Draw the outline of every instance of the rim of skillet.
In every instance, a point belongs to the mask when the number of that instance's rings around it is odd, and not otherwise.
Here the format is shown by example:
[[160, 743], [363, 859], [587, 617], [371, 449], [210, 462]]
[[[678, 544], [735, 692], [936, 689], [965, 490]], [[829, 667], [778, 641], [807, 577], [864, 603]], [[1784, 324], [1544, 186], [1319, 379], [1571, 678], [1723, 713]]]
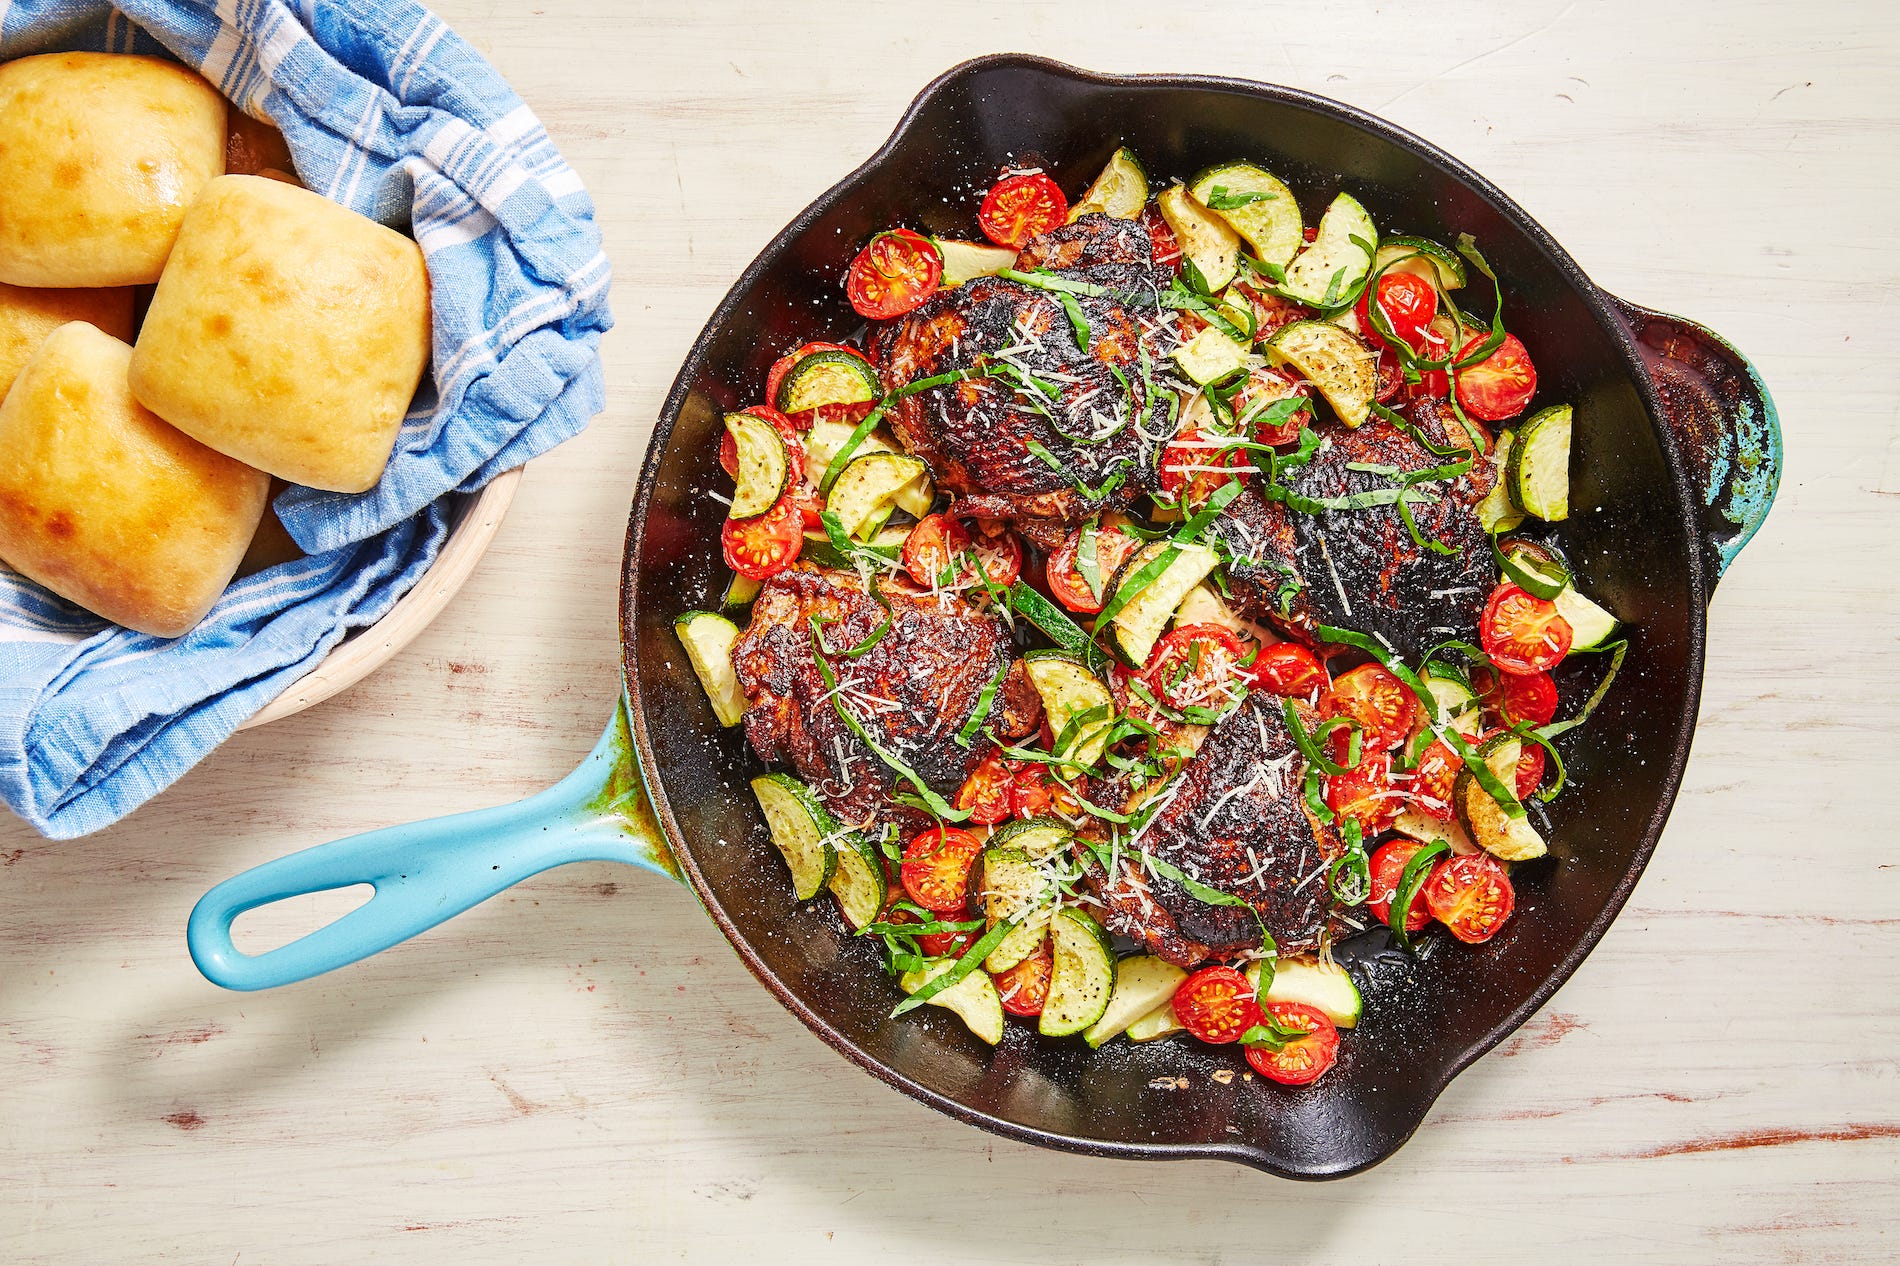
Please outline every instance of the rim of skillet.
[[[781, 1003], [833, 1049], [879, 1080], [956, 1119], [1011, 1139], [1083, 1155], [1139, 1160], [1220, 1159], [1295, 1180], [1330, 1180], [1364, 1172], [1391, 1157], [1411, 1138], [1450, 1082], [1534, 1015], [1575, 972], [1621, 911], [1651, 859], [1680, 787], [1696, 726], [1704, 668], [1709, 583], [1685, 464], [1655, 388], [1627, 328], [1604, 293], [1544, 227], [1486, 178], [1434, 144], [1384, 119], [1330, 98], [1279, 85], [1225, 76], [1164, 73], [1122, 75], [1092, 72], [1041, 56], [1003, 53], [967, 60], [943, 72], [918, 93], [879, 149], [805, 208], [772, 239], [737, 279], [704, 325], [666, 397], [642, 465], [626, 537], [620, 608], [623, 683], [639, 772], [669, 843], [696, 895], [747, 967]], [[1196, 89], [1244, 93], [1334, 117], [1433, 163], [1496, 208], [1551, 259], [1609, 336], [1645, 408], [1672, 483], [1689, 566], [1688, 670], [1677, 744], [1657, 786], [1658, 799], [1630, 867], [1571, 951], [1512, 1012], [1417, 1089], [1425, 1105], [1416, 1123], [1382, 1152], [1360, 1163], [1331, 1170], [1289, 1170], [1259, 1147], [1243, 1140], [1190, 1143], [1133, 1143], [1092, 1139], [1044, 1131], [982, 1112], [914, 1081], [869, 1055], [777, 979], [735, 925], [700, 870], [672, 810], [657, 767], [637, 678], [638, 578], [647, 514], [675, 424], [699, 374], [713, 334], [731, 318], [754, 281], [777, 266], [791, 242], [847, 197], [903, 144], [920, 113], [948, 84], [998, 68], [1028, 69], [1106, 87]]]

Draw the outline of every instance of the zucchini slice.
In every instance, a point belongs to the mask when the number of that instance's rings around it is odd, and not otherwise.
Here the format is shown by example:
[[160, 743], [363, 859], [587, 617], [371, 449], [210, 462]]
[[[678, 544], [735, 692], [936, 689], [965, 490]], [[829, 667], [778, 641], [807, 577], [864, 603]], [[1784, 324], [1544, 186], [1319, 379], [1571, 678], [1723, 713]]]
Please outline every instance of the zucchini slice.
[[1140, 1019], [1164, 1007], [1169, 1007], [1175, 990], [1187, 975], [1185, 970], [1163, 959], [1148, 955], [1135, 955], [1116, 962], [1113, 990], [1106, 1011], [1084, 1032], [1084, 1039], [1091, 1048], [1098, 1048], [1123, 1032]]
[[1073, 832], [1067, 823], [1053, 816], [1042, 816], [1008, 823], [994, 829], [987, 842], [991, 848], [1008, 848], [1020, 851], [1038, 861], [1054, 855], [1069, 846], [1073, 838]]
[[1516, 432], [1508, 429], [1499, 433], [1490, 458], [1497, 475], [1493, 489], [1473, 508], [1480, 525], [1489, 533], [1512, 531], [1522, 523], [1525, 516], [1510, 494], [1508, 474], [1510, 453], [1515, 444]]
[[1569, 466], [1572, 425], [1572, 408], [1568, 405], [1557, 405], [1539, 411], [1519, 427], [1507, 469], [1511, 496], [1525, 512], [1550, 522], [1559, 522], [1568, 518]]
[[[1262, 1001], [1300, 1003], [1319, 1009], [1339, 1028], [1353, 1028], [1363, 1014], [1363, 1001], [1359, 990], [1349, 973], [1334, 963], [1308, 959], [1278, 958], [1275, 963], [1274, 976]], [[1261, 969], [1256, 963], [1244, 973], [1257, 990]]]
[[1302, 319], [1282, 327], [1266, 344], [1267, 357], [1276, 364], [1289, 365], [1313, 383], [1341, 421], [1351, 428], [1361, 425], [1368, 417], [1377, 386], [1377, 354], [1367, 344], [1337, 326], [1324, 321]]
[[[1023, 657], [1026, 672], [1041, 698], [1049, 728], [1060, 745], [1053, 755], [1083, 766], [1094, 766], [1102, 758], [1115, 715], [1113, 699], [1106, 685], [1082, 664], [1059, 651], [1031, 652]], [[1081, 720], [1092, 713], [1098, 714], [1096, 720]]]
[[836, 866], [828, 882], [846, 920], [854, 930], [874, 921], [884, 909], [889, 895], [887, 874], [881, 857], [872, 841], [860, 831], [847, 831], [835, 837]]
[[992, 275], [1000, 270], [1012, 266], [1018, 253], [1008, 248], [962, 240], [933, 238], [942, 259], [941, 284], [946, 287], [954, 287], [980, 276]]
[[1182, 185], [1176, 184], [1163, 191], [1158, 197], [1158, 209], [1179, 243], [1185, 257], [1200, 274], [1208, 292], [1215, 293], [1225, 288], [1238, 273], [1240, 237], [1228, 223], [1194, 199]]
[[722, 727], [733, 727], [741, 722], [746, 706], [746, 699], [738, 681], [732, 661], [732, 650], [740, 632], [732, 621], [716, 613], [689, 611], [675, 618], [675, 631]]
[[1399, 813], [1393, 824], [1395, 830], [1406, 837], [1425, 843], [1442, 839], [1452, 847], [1454, 853], [1461, 855], [1473, 855], [1481, 851], [1456, 819], [1441, 821], [1409, 805]]
[[[927, 1005], [942, 1007], [958, 1015], [974, 1035], [993, 1046], [1001, 1040], [1004, 1029], [1004, 1016], [999, 996], [989, 975], [981, 970], [974, 970], [954, 985], [937, 993], [925, 1001]], [[906, 972], [900, 979], [900, 986], [908, 993], [915, 993], [931, 980], [954, 967], [957, 960], [949, 958], [927, 960], [923, 967]]]
[[1048, 995], [1037, 1027], [1043, 1036], [1064, 1036], [1080, 1032], [1099, 1021], [1107, 1009], [1115, 985], [1115, 961], [1108, 933], [1096, 919], [1077, 907], [1062, 907], [1049, 922], [1053, 956], [1053, 967]]
[[[1531, 860], [1548, 852], [1546, 842], [1526, 818], [1511, 818], [1467, 769], [1462, 769], [1454, 783], [1453, 802], [1458, 818], [1474, 842], [1497, 858], [1509, 862]], [[1512, 787], [1521, 746], [1518, 739], [1507, 734], [1498, 736], [1479, 749], [1490, 771], [1507, 787]]]
[[1573, 585], [1567, 585], [1553, 600], [1558, 613], [1570, 624], [1573, 634], [1571, 648], [1573, 652], [1598, 649], [1610, 640], [1619, 628], [1619, 621], [1612, 613], [1577, 591]]
[[1153, 1041], [1184, 1030], [1184, 1026], [1180, 1023], [1170, 1000], [1128, 1026], [1126, 1032], [1131, 1041], [1141, 1043]]
[[736, 485], [728, 516], [740, 520], [757, 517], [774, 506], [786, 488], [789, 472], [789, 454], [783, 438], [770, 422], [751, 414], [729, 413], [724, 418], [725, 429], [733, 436], [737, 456]]
[[1112, 619], [1112, 642], [1117, 653], [1132, 667], [1144, 666], [1150, 652], [1186, 595], [1212, 572], [1219, 559], [1212, 549], [1198, 543], [1180, 544], [1157, 540], [1136, 551], [1122, 567], [1111, 602], [1121, 600], [1123, 589], [1133, 584], [1145, 567], [1169, 549], [1177, 551], [1172, 561], [1139, 591], [1132, 593]]
[[762, 587], [762, 582], [746, 576], [735, 573], [728, 585], [722, 599], [721, 605], [728, 608], [746, 606], [753, 602]]
[[1262, 168], [1246, 163], [1231, 163], [1209, 169], [1196, 178], [1190, 190], [1195, 199], [1223, 218], [1250, 245], [1256, 258], [1284, 269], [1292, 261], [1304, 243], [1302, 215], [1294, 194], [1283, 182]]
[[1317, 236], [1288, 267], [1280, 290], [1286, 297], [1325, 311], [1344, 306], [1356, 297], [1358, 287], [1371, 270], [1376, 252], [1377, 234], [1369, 214], [1352, 195], [1343, 192], [1337, 196], [1319, 221]]
[[1013, 919], [1016, 925], [992, 948], [983, 965], [994, 973], [1008, 970], [1036, 951], [1046, 934], [1056, 899], [1053, 885], [1031, 854], [1017, 847], [987, 847], [981, 857], [981, 899], [987, 928], [993, 928], [1005, 920]]
[[826, 509], [836, 514], [846, 534], [855, 539], [868, 540], [882, 526], [907, 486], [920, 477], [927, 478], [924, 462], [905, 453], [875, 452], [854, 457], [839, 476], [827, 499]]
[[1467, 280], [1465, 264], [1455, 253], [1435, 242], [1419, 237], [1398, 235], [1387, 238], [1377, 246], [1374, 259], [1374, 270], [1383, 269], [1390, 263], [1389, 273], [1411, 273], [1432, 282], [1442, 292], [1463, 288]]
[[835, 871], [838, 854], [829, 838], [837, 832], [837, 826], [813, 793], [803, 784], [783, 773], [773, 773], [754, 778], [750, 784], [763, 812], [774, 844], [784, 856], [792, 875], [795, 899], [806, 902], [823, 890]]
[[878, 401], [883, 393], [875, 371], [865, 359], [852, 353], [826, 350], [815, 352], [796, 362], [782, 378], [774, 405], [782, 412], [794, 413], [822, 406], [853, 404]]
[[1467, 683], [1445, 673], [1435, 674], [1431, 672], [1432, 665], [1427, 665], [1421, 676], [1424, 684], [1436, 703], [1435, 721], [1467, 736], [1475, 736], [1483, 727], [1477, 694]]
[[1214, 326], [1209, 326], [1201, 331], [1192, 339], [1175, 349], [1172, 355], [1177, 365], [1189, 379], [1203, 386], [1223, 380], [1245, 369], [1247, 350]]
[[[825, 472], [857, 428], [852, 424], [819, 419], [805, 435], [808, 469], [815, 477]], [[901, 489], [893, 501], [895, 508], [920, 519], [929, 513], [936, 494], [928, 474], [922, 474]], [[880, 452], [896, 453], [901, 451], [879, 428], [873, 431], [862, 440], [854, 453], [854, 457]]]
[[1085, 214], [1099, 213], [1122, 219], [1134, 219], [1140, 216], [1148, 200], [1149, 186], [1145, 171], [1132, 151], [1125, 146], [1117, 149], [1084, 196], [1070, 211], [1068, 219], [1071, 224]]

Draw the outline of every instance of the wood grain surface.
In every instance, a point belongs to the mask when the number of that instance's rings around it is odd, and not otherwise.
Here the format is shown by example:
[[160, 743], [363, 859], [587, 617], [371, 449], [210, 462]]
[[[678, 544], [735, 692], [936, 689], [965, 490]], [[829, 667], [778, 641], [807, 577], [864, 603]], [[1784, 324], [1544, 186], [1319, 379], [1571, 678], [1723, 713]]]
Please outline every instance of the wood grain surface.
[[[643, 1262], [1892, 1261], [1900, 1251], [1900, 863], [1896, 863], [1900, 453], [1894, 386], [1900, 283], [1896, 10], [1871, 3], [1335, 3], [1314, 7], [1217, 4], [774, 5], [452, 0], [444, 15], [512, 80], [594, 191], [616, 273], [606, 412], [585, 436], [531, 468], [491, 554], [444, 616], [382, 672], [334, 701], [234, 740], [127, 824], [86, 841], [54, 845], [0, 822], [0, 1261], [26, 1263]], [[1754, 356], [1780, 404], [1789, 457], [1779, 507], [1714, 599], [1703, 717], [1685, 787], [1654, 863], [1601, 949], [1522, 1032], [1455, 1082], [1414, 1140], [1382, 1168], [1339, 1184], [1298, 1186], [1213, 1162], [1153, 1165], [1078, 1159], [1000, 1141], [932, 1113], [850, 1069], [757, 987], [689, 896], [652, 876], [600, 865], [553, 872], [363, 967], [263, 996], [223, 994], [195, 974], [181, 940], [187, 911], [209, 884], [270, 857], [346, 833], [527, 795], [566, 773], [596, 736], [616, 694], [615, 591], [625, 514], [652, 420], [680, 359], [728, 283], [785, 220], [879, 145], [916, 89], [967, 55], [1032, 50], [1105, 71], [1195, 70], [1263, 78], [1319, 91], [1391, 118], [1465, 159], [1520, 199], [1612, 293], [1707, 322]], [[239, 929], [275, 941], [314, 924], [316, 903]]]

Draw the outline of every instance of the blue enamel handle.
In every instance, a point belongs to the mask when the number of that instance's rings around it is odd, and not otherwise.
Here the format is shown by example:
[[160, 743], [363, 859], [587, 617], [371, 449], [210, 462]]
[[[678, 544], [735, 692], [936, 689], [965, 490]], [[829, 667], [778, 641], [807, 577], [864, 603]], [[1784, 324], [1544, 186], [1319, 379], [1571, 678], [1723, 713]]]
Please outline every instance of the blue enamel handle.
[[1665, 416], [1702, 495], [1703, 545], [1711, 576], [1718, 579], [1761, 526], [1775, 498], [1783, 462], [1782, 440], [1776, 407], [1757, 369], [1735, 346], [1705, 326], [1608, 296], [1628, 327], [1661, 402]]
[[[195, 906], [187, 927], [188, 949], [201, 972], [214, 983], [233, 990], [259, 990], [300, 981], [360, 961], [422, 933], [537, 873], [575, 861], [622, 861], [679, 879], [679, 872], [648, 805], [631, 754], [623, 706], [583, 764], [554, 787], [514, 804], [397, 826], [310, 848], [246, 871], [213, 887]], [[370, 900], [337, 920], [287, 945], [254, 956], [238, 951], [230, 938], [233, 921], [245, 912], [283, 899], [367, 883], [375, 890]]]

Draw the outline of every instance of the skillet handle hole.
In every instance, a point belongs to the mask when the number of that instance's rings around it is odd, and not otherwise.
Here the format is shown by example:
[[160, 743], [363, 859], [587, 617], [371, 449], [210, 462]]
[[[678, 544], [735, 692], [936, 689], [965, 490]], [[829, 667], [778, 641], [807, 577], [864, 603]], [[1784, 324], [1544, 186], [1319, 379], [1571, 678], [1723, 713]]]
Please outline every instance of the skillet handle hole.
[[231, 928], [232, 943], [241, 953], [254, 956], [275, 950], [339, 920], [365, 904], [374, 896], [375, 888], [366, 882], [321, 891], [299, 894], [246, 911], [235, 919]]

